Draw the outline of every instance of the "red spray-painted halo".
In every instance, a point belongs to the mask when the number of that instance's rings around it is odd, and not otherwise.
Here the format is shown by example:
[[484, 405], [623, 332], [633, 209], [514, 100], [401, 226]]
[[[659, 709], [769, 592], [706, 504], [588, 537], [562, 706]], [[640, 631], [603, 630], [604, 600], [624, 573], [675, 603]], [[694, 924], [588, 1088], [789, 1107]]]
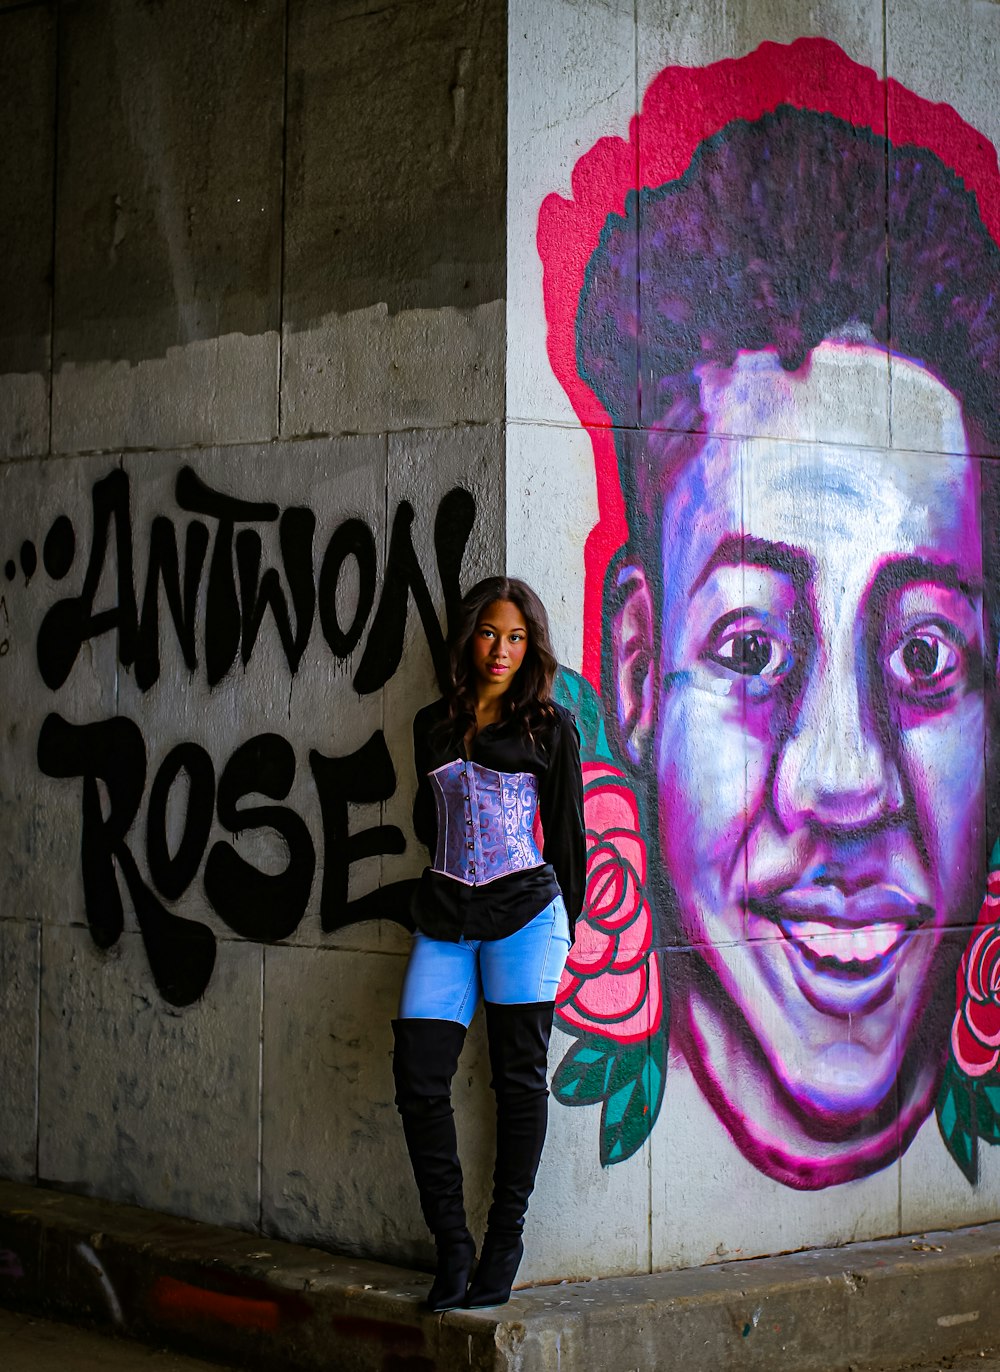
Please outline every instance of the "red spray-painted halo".
[[946, 104], [929, 102], [892, 79], [883, 82], [874, 71], [853, 61], [833, 42], [820, 38], [801, 38], [788, 45], [766, 42], [748, 55], [700, 67], [667, 67], [654, 78], [644, 97], [640, 113], [631, 120], [628, 139], [603, 137], [576, 163], [572, 176], [572, 199], [550, 193], [540, 207], [536, 245], [543, 264], [543, 292], [549, 360], [581, 423], [588, 428], [594, 448], [599, 519], [586, 540], [583, 673], [599, 687], [602, 631], [601, 602], [606, 566], [628, 536], [609, 413], [577, 373], [575, 319], [586, 267], [610, 213], [624, 214], [628, 192], [676, 180], [688, 169], [697, 146], [736, 119], [755, 120], [783, 105], [829, 114], [888, 138], [895, 146], [916, 145], [934, 152], [976, 196], [982, 222], [1000, 245], [1000, 174], [994, 145]]

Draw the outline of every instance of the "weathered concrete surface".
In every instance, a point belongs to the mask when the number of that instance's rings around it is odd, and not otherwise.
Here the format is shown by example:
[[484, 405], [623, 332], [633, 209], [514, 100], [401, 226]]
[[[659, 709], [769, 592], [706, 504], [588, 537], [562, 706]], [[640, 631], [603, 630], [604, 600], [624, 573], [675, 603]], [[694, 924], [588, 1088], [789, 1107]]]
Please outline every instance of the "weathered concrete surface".
[[390, 314], [417, 309], [469, 308], [501, 298], [503, 291], [506, 95], [506, 4], [501, 0], [410, 0], [379, 7], [353, 0], [334, 5], [310, 0], [289, 7], [285, 321], [298, 329], [331, 310], [341, 314], [384, 302]]
[[296, 5], [289, 9], [282, 366], [282, 435], [357, 432], [499, 420], [504, 409], [504, 229], [506, 101], [506, 5], [497, 0], [410, 0], [377, 9], [357, 3]]
[[277, 0], [237, 8], [214, 0], [187, 0], [169, 7], [121, 3], [64, 7], [60, 39], [52, 445], [59, 451], [249, 440], [273, 436], [277, 418], [277, 328], [279, 315], [284, 6]]
[[259, 1055], [262, 948], [233, 940], [221, 940], [214, 974], [225, 991], [223, 1000], [206, 998], [183, 1014], [161, 1004], [146, 981], [142, 937], [127, 931], [108, 954], [96, 948], [85, 928], [48, 926], [44, 928], [41, 982], [38, 1160], [40, 1176], [71, 1188], [178, 1213], [203, 1213], [208, 1206], [229, 1225], [255, 1226], [260, 1208], [256, 1126], [259, 1109]]
[[36, 1163], [37, 1109], [38, 1010], [41, 934], [40, 926], [25, 921], [0, 919], [0, 1099], [4, 1100], [5, 1126], [0, 1142], [0, 1168], [4, 1176], [25, 1180], [33, 1178]]
[[954, 1359], [949, 1358], [929, 1364], [924, 1363], [918, 1368], [907, 1369], [906, 1372], [1000, 1372], [1000, 1359], [996, 1355], [996, 1350], [981, 1350]]
[[0, 152], [0, 182], [6, 189], [0, 200], [0, 302], [0, 458], [19, 457], [48, 446], [48, 377], [50, 346], [55, 62], [55, 10], [53, 5], [41, 5], [6, 16], [0, 30], [0, 126], [5, 131]]
[[[79, 1190], [404, 1263], [429, 1257], [391, 1103], [389, 1025], [407, 946], [406, 931], [386, 918], [327, 929], [319, 913], [330, 852], [309, 753], [347, 757], [381, 732], [395, 775], [391, 796], [349, 804], [350, 835], [391, 823], [407, 846], [350, 864], [351, 899], [412, 878], [425, 860], [412, 835], [412, 713], [434, 693], [430, 653], [415, 596], [391, 578], [386, 603], [409, 608], [403, 659], [374, 627], [399, 510], [413, 506], [415, 553], [441, 624], [444, 604], [433, 530], [444, 493], [460, 484], [476, 498], [476, 519], [460, 581], [505, 568], [534, 583], [552, 611], [559, 661], [575, 669], [602, 632], [590, 538], [601, 511], [591, 441], [551, 366], [536, 229], [546, 195], [572, 195], [574, 166], [600, 139], [625, 139], [648, 82], [663, 68], [742, 58], [761, 41], [823, 36], [871, 71], [897, 76], [925, 98], [950, 102], [995, 143], [1000, 7], [977, 0], [744, 4], [744, 0], [337, 0], [283, 0], [3, 4], [0, 0], [7, 198], [0, 205], [10, 282], [0, 320], [0, 414], [0, 716], [4, 749], [0, 788], [0, 936], [0, 1172]], [[689, 1070], [674, 1034], [666, 1089], [654, 1132], [621, 1164], [601, 1166], [602, 1105], [557, 1105], [529, 1220], [525, 1279], [624, 1275], [1000, 1216], [1000, 1148], [983, 1146], [977, 1187], [952, 1162], [932, 1114], [902, 1159], [844, 1185], [790, 1191], [742, 1155]], [[211, 833], [183, 894], [160, 892], [173, 913], [205, 923], [220, 946], [218, 975], [184, 1008], [162, 1002], [126, 904], [127, 933], [105, 951], [84, 930], [80, 779], [42, 773], [36, 752], [50, 710], [81, 726], [117, 719], [141, 732], [147, 782], [127, 840], [148, 883], [153, 782], [177, 747], [193, 746], [210, 765], [202, 801], [244, 746], [267, 730], [295, 750], [295, 776], [283, 809], [306, 826], [316, 861], [308, 907], [287, 938], [234, 935], [203, 886]], [[187, 465], [214, 491], [315, 516], [314, 587], [334, 533], [349, 520], [375, 560], [355, 647], [338, 652], [316, 627], [296, 666], [251, 567], [256, 554], [288, 591], [277, 517], [241, 526], [244, 579], [215, 520], [191, 609], [180, 616], [157, 588], [153, 528], [183, 549], [197, 526], [175, 483]], [[159, 609], [160, 676], [143, 684], [116, 643], [117, 553], [94, 554], [97, 625], [64, 683], [51, 689], [39, 673], [38, 632], [49, 610], [82, 592], [93, 532], [92, 489], [119, 466], [131, 482], [127, 541], [137, 597]], [[474, 1222], [485, 1208], [492, 1113], [475, 1029], [457, 1094]], [[285, 863], [278, 829], [231, 829], [206, 800], [213, 836], [272, 879]], [[192, 786], [180, 776], [160, 819], [174, 855], [192, 813]], [[829, 489], [819, 460], [804, 462], [803, 532], [812, 537]], [[347, 552], [333, 593], [341, 626], [361, 603], [361, 560]], [[701, 954], [675, 947], [657, 961], [664, 992], [691, 978]], [[76, 529], [76, 561], [51, 571], [43, 548], [62, 519]], [[381, 688], [357, 694], [352, 679], [373, 638], [389, 673]], [[659, 938], [673, 910], [665, 872], [649, 877]], [[761, 984], [749, 951], [730, 959], [746, 1006]], [[235, 621], [246, 659], [209, 678]], [[55, 380], [49, 439], [50, 280], [54, 270]], [[922, 411], [897, 405], [892, 441], [918, 450], [896, 420]], [[193, 622], [195, 650], [185, 660], [176, 626]], [[557, 1031], [552, 1068], [575, 1042]], [[791, 437], [816, 438], [815, 413]], [[655, 873], [656, 825], [643, 836]], [[978, 657], [967, 683], [982, 693]]]
[[[433, 1247], [419, 1214], [416, 1193], [392, 1097], [390, 1008], [398, 998], [401, 958], [341, 948], [335, 957], [317, 957], [315, 949], [278, 947], [267, 950], [263, 1094], [268, 1103], [262, 1119], [262, 1189], [264, 1230], [353, 1255], [375, 1254], [401, 1264], [432, 1262]], [[465, 1050], [455, 1092], [469, 1199], [473, 1222], [483, 1227], [492, 1169], [492, 1114], [484, 1026], [479, 1018]], [[371, 1022], [372, 1005], [387, 1007], [378, 1029]]]
[[998, 1225], [647, 1276], [543, 1286], [518, 1292], [510, 1304], [497, 1310], [429, 1316], [418, 1307], [429, 1280], [423, 1275], [148, 1212], [0, 1182], [0, 1299], [8, 1305], [67, 1314], [129, 1334], [253, 1366], [369, 1372], [391, 1368], [524, 1372], [633, 1368], [749, 1372], [845, 1372], [869, 1367], [900, 1368], [990, 1347], [1000, 1341]]
[[[352, 834], [386, 821], [408, 834], [415, 787], [410, 720], [435, 691], [428, 627], [405, 584], [388, 594], [405, 613], [395, 629], [376, 628], [394, 528], [405, 529], [440, 623], [445, 589], [435, 550], [437, 516], [447, 491], [462, 487], [470, 517], [463, 576], [470, 578], [503, 565], [502, 431], [495, 425], [157, 453], [32, 460], [1, 464], [0, 715], [5, 763], [0, 779], [0, 1174], [227, 1224], [279, 1232], [288, 1238], [415, 1263], [429, 1256], [392, 1098], [390, 1019], [395, 1010], [410, 934], [397, 924], [372, 918], [325, 930], [320, 914], [327, 861], [336, 862], [339, 839], [328, 843], [309, 751], [344, 759], [384, 735], [390, 770], [383, 801], [350, 804]], [[155, 777], [181, 742], [200, 749], [219, 778], [238, 747], [266, 732], [298, 752], [285, 806], [315, 863], [297, 919], [283, 925], [281, 947], [246, 938], [217, 914], [202, 879], [209, 840], [185, 889], [168, 898], [179, 916], [209, 929], [218, 951], [209, 991], [183, 1007], [163, 1001], [130, 907], [126, 930], [106, 948], [96, 945], [86, 925], [79, 779], [51, 778], [39, 770], [38, 738], [50, 712], [79, 721], [130, 720], [142, 733], [137, 783], [147, 804], [129, 831], [142, 882], [152, 882], [147, 817]], [[317, 521], [312, 547], [307, 644], [290, 663], [272, 612], [265, 614], [237, 665], [209, 685], [211, 554], [206, 552], [193, 624], [195, 666], [189, 667], [163, 600], [153, 684], [120, 663], [114, 630], [83, 644], [64, 691], [46, 689], [39, 675], [38, 631], [51, 606], [79, 587], [88, 565], [104, 563], [98, 601], [106, 604], [118, 585], [117, 543], [93, 552], [93, 491], [111, 476], [128, 480], [124, 576], [143, 605], [155, 529], [180, 534], [183, 566], [190, 513], [178, 504], [177, 482], [188, 467], [211, 490], [267, 508], [296, 508]], [[480, 1222], [489, 1185], [493, 1109], [485, 1071], [460, 1098]], [[410, 838], [402, 850], [371, 853], [350, 864], [348, 898], [416, 877], [426, 858]], [[323, 575], [328, 549], [345, 526], [367, 538], [373, 565], [364, 573], [352, 557], [332, 587]], [[290, 595], [276, 512], [231, 537], [259, 538], [262, 563]], [[272, 831], [247, 827], [238, 841], [243, 859], [272, 874], [289, 862]], [[175, 854], [185, 831], [190, 790], [182, 777], [161, 826]], [[381, 688], [359, 696], [352, 683], [369, 649], [389, 677]], [[345, 629], [360, 614], [352, 646], [333, 647], [326, 595]], [[70, 529], [66, 568], [52, 558], [51, 530]]]
[[[21, 1312], [0, 1310], [0, 1347], [7, 1372], [64, 1372], [68, 1365], [76, 1372], [165, 1372], [217, 1372], [224, 1366], [217, 1361], [207, 1362], [110, 1335]], [[909, 1372], [1000, 1372], [1000, 1358], [992, 1350], [981, 1350], [955, 1359], [948, 1358], [905, 1370]]]

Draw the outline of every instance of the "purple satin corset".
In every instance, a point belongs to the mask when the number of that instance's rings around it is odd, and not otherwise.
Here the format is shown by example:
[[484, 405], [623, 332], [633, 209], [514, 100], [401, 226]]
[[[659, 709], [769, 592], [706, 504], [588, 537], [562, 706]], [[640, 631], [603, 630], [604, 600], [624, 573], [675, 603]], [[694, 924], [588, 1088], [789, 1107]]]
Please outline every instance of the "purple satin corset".
[[529, 772], [508, 773], [492, 770], [475, 763], [457, 759], [429, 773], [437, 808], [437, 840], [433, 869], [468, 885], [483, 885], [504, 876], [543, 865], [544, 860], [533, 837], [538, 802], [537, 776]]

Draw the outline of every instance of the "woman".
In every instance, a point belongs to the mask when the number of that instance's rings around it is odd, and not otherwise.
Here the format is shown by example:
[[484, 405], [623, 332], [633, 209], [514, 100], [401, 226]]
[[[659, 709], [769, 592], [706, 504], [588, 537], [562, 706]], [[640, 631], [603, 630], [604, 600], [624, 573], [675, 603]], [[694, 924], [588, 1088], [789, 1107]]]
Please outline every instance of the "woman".
[[[585, 856], [579, 742], [572, 716], [550, 699], [556, 669], [544, 607], [531, 589], [519, 580], [496, 577], [481, 581], [466, 595], [451, 643], [451, 685], [447, 697], [420, 711], [413, 722], [418, 783], [414, 828], [433, 856], [414, 898], [416, 933], [394, 1028], [396, 1098], [425, 1218], [438, 1246], [437, 1272], [427, 1302], [431, 1311], [505, 1303], [523, 1252], [522, 1227], [545, 1136], [547, 1112], [546, 1067], [555, 996], [582, 902]], [[488, 1228], [475, 1278], [468, 1284], [476, 1247], [467, 1226], [450, 1091], [457, 1063], [480, 993], [484, 996], [490, 1059], [497, 1106], [497, 1152]], [[540, 815], [544, 838], [544, 858], [534, 839], [535, 814]]]

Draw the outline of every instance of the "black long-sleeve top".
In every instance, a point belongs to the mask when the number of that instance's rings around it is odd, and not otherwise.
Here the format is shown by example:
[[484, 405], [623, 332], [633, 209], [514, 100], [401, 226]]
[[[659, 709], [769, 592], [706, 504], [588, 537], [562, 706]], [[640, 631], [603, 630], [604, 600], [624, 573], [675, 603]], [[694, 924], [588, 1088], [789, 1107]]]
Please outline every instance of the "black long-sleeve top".
[[413, 729], [418, 788], [413, 815], [415, 833], [434, 855], [437, 836], [437, 811], [429, 773], [459, 758], [502, 773], [532, 772], [538, 779], [539, 808], [543, 833], [543, 865], [504, 876], [482, 885], [468, 886], [428, 867], [424, 872], [414, 896], [412, 912], [417, 929], [432, 937], [443, 940], [503, 938], [521, 929], [561, 892], [569, 918], [571, 935], [582, 907], [585, 883], [585, 850], [582, 776], [578, 734], [572, 714], [557, 704], [555, 720], [537, 733], [535, 743], [526, 740], [517, 721], [506, 721], [485, 727], [476, 736], [469, 751], [453, 742], [443, 730], [434, 728], [447, 718], [447, 704], [442, 699], [416, 713]]

